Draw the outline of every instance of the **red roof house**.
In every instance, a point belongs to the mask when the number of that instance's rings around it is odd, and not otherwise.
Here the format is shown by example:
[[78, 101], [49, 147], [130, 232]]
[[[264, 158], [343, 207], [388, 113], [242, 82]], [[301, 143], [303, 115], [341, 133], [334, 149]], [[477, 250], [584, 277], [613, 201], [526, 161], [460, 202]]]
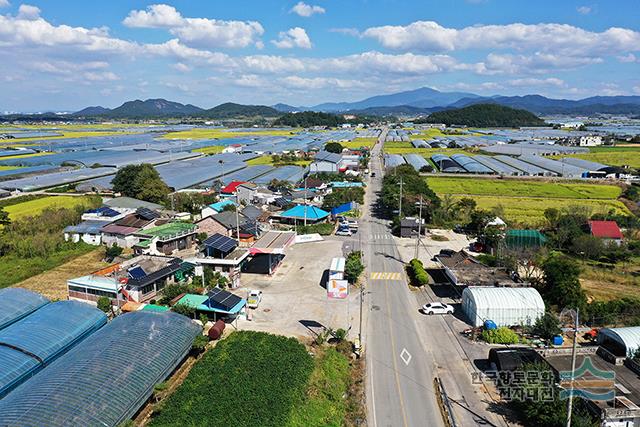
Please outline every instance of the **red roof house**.
[[589, 225], [592, 236], [604, 239], [608, 239], [621, 241], [623, 238], [622, 232], [615, 221], [589, 221]]
[[221, 189], [221, 193], [228, 194], [233, 194], [235, 193], [238, 186], [245, 183], [245, 181], [233, 181], [228, 184], [228, 185]]

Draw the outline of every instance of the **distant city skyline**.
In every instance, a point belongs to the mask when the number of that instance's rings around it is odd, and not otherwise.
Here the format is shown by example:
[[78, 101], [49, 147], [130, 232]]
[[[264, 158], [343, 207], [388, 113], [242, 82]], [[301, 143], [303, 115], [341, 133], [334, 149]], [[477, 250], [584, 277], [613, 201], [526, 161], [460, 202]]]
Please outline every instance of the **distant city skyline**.
[[93, 104], [113, 108], [131, 99], [162, 98], [209, 108], [221, 103], [314, 105], [324, 102], [349, 101], [426, 86], [443, 91], [462, 91], [485, 95], [514, 95], [539, 94], [550, 97], [574, 99], [597, 95], [640, 95], [640, 11], [636, 1], [562, 1], [476, 0], [424, 1], [390, 0], [221, 1], [132, 2], [30, 1], [0, 0], [0, 111], [74, 111]]

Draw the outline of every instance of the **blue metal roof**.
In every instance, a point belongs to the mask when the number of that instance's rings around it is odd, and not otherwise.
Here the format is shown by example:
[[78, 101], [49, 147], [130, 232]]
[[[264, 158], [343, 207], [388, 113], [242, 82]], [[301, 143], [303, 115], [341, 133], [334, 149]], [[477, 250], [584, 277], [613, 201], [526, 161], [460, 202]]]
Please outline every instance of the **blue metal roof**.
[[107, 318], [105, 314], [96, 308], [86, 303], [73, 301], [60, 301], [47, 305], [30, 315], [0, 331], [0, 396], [4, 395], [21, 382], [30, 377], [37, 371], [107, 323]]
[[133, 416], [152, 394], [154, 385], [164, 380], [176, 367], [189, 351], [196, 336], [201, 333], [202, 328], [186, 317], [172, 312], [159, 313], [147, 311], [138, 311], [119, 316], [44, 369], [37, 375], [15, 389], [0, 401], [0, 425], [61, 427], [84, 426], [116, 427]]
[[226, 199], [209, 205], [209, 207], [217, 212], [222, 212], [225, 207], [228, 206], [235, 206], [235, 204], [232, 200], [228, 199]]
[[102, 228], [107, 225], [113, 222], [109, 220], [88, 220], [80, 223], [76, 225], [68, 226], [64, 229], [64, 233], [90, 234], [96, 235], [100, 233]]
[[306, 218], [312, 220], [319, 220], [327, 217], [331, 214], [317, 207], [310, 205], [298, 205], [284, 212], [279, 216], [289, 218], [302, 219]]
[[0, 330], [19, 320], [50, 302], [49, 300], [37, 293], [20, 288], [6, 288], [0, 290]]

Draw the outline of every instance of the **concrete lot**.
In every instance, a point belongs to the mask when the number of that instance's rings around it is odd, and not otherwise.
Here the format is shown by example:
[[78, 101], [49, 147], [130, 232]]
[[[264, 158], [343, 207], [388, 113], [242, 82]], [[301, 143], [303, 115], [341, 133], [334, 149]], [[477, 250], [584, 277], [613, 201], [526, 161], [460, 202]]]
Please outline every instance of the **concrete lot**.
[[[455, 233], [451, 230], [433, 229], [429, 229], [425, 236], [422, 237], [419, 252], [419, 257], [425, 267], [435, 266], [431, 260], [433, 256], [439, 253], [441, 249], [451, 249], [457, 251], [463, 249], [474, 256], [476, 254], [470, 251], [470, 244], [476, 240], [470, 239], [464, 234]], [[394, 237], [399, 251], [402, 257], [403, 261], [407, 262], [415, 257], [416, 238], [406, 238]], [[442, 238], [446, 241], [434, 240], [434, 235], [436, 239]]]
[[349, 334], [351, 340], [357, 336], [359, 323], [359, 293], [357, 288], [351, 287], [349, 300], [328, 300], [325, 287], [326, 272], [333, 257], [343, 256], [343, 240], [333, 238], [319, 242], [297, 244], [289, 248], [283, 261], [272, 276], [243, 273], [241, 278], [242, 288], [233, 292], [244, 297], [249, 289], [258, 289], [263, 291], [263, 298], [257, 310], [249, 309], [251, 320], [239, 319], [237, 328], [269, 332], [306, 339], [312, 338], [324, 327], [348, 329], [350, 323], [352, 328]]

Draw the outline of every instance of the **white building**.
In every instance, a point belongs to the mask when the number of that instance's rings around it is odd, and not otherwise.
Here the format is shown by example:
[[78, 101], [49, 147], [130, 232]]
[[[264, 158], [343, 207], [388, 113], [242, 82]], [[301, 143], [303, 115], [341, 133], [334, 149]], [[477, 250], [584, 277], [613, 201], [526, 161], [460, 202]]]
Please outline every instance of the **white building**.
[[602, 145], [603, 141], [602, 136], [596, 135], [590, 135], [586, 136], [581, 136], [579, 140], [579, 146], [583, 147], [598, 146]]
[[462, 294], [462, 309], [473, 326], [482, 326], [485, 320], [491, 320], [498, 326], [533, 325], [537, 319], [543, 316], [545, 312], [545, 305], [540, 295], [536, 289], [527, 287], [518, 288], [498, 287], [467, 287]]

